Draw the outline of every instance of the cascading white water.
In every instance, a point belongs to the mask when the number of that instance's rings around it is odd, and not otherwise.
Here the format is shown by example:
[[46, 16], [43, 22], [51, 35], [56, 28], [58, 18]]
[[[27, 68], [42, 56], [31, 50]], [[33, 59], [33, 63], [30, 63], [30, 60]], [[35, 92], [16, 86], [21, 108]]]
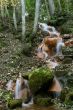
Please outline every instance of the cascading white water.
[[20, 97], [21, 85], [20, 79], [17, 78], [16, 82], [15, 93], [15, 99], [20, 99], [21, 95]]
[[48, 24], [42, 23], [37, 23], [39, 24], [39, 28], [43, 31], [49, 33], [52, 38], [54, 35], [59, 36], [61, 34], [54, 28], [56, 27], [50, 26], [46, 25]]
[[56, 50], [57, 55], [62, 55], [62, 48], [64, 45], [63, 41], [61, 40], [63, 39], [59, 39], [57, 43]]
[[[18, 79], [17, 77], [16, 83], [15, 92], [15, 99], [22, 99], [23, 101], [22, 105], [23, 107], [27, 107], [32, 104], [33, 104], [33, 99], [31, 95], [30, 89], [28, 83], [28, 81], [24, 79], [23, 78], [20, 74]], [[26, 103], [24, 100], [26, 97]], [[27, 95], [28, 93], [28, 97]]]

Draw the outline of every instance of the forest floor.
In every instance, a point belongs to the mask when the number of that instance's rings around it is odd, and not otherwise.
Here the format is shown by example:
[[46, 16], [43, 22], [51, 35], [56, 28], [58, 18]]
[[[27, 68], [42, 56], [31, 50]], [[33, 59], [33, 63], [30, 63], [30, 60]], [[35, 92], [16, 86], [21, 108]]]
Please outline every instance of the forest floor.
[[1, 32], [3, 33], [0, 33], [0, 89], [4, 87], [6, 85], [7, 81], [8, 81], [12, 79], [12, 80], [16, 80], [16, 78], [19, 74], [20, 73], [24, 74], [28, 71], [29, 71], [33, 68], [42, 64], [42, 63], [38, 61], [34, 55], [34, 54], [30, 56], [29, 57], [21, 53], [22, 49], [22, 44], [20, 40], [15, 38], [17, 37], [16, 36], [18, 35], [13, 35], [13, 34], [9, 32], [10, 33], [5, 32]]

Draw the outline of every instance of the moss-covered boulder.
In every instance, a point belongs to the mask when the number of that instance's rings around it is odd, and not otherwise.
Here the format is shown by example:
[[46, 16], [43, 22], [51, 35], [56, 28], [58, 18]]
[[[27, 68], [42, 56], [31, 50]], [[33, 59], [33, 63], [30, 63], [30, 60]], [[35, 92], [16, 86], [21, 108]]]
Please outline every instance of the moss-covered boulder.
[[64, 47], [62, 50], [64, 57], [68, 57], [73, 58], [73, 46], [67, 46], [69, 47]]
[[11, 110], [12, 109], [19, 107], [22, 107], [22, 100], [20, 99], [11, 99], [13, 100], [9, 100], [8, 102], [8, 106]]
[[40, 92], [40, 91], [44, 91], [43, 92], [48, 90], [49, 87], [53, 79], [54, 75], [53, 76], [53, 71], [51, 70], [47, 67], [42, 67], [35, 69], [32, 71], [30, 72], [32, 73], [29, 79], [29, 85], [31, 90], [33, 94], [34, 95]]

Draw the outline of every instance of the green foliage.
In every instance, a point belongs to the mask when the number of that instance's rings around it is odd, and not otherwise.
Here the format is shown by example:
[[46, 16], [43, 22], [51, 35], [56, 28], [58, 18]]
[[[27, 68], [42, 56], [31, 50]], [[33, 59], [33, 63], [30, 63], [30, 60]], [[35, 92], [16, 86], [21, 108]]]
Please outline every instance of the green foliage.
[[42, 87], [46, 92], [46, 88], [47, 90], [49, 86], [51, 81], [52, 81], [54, 76], [53, 77], [53, 73], [49, 68], [45, 67], [41, 67], [36, 69], [32, 71], [31, 70], [31, 74], [29, 80], [29, 85], [31, 90], [33, 94], [36, 94]]
[[8, 103], [8, 107], [11, 109], [13, 109], [17, 107], [22, 107], [22, 100], [20, 99], [12, 99], [14, 100], [9, 100]]
[[45, 97], [38, 95], [36, 97], [35, 95], [34, 102], [36, 104], [42, 106], [48, 106], [53, 104], [52, 99], [49, 97]]
[[71, 89], [64, 88], [62, 91], [61, 96], [61, 102], [62, 100], [65, 104], [69, 105], [72, 105], [73, 103], [73, 88], [69, 88]]
[[11, 91], [4, 91], [0, 89], [0, 99], [4, 99], [6, 102], [13, 98], [13, 95]]

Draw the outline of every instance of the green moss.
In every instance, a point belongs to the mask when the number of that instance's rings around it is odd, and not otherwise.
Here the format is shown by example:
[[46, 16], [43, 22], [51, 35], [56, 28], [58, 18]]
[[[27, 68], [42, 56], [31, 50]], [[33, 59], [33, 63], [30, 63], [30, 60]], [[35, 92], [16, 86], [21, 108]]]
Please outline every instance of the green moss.
[[72, 104], [73, 106], [73, 89], [72, 91], [68, 91], [70, 92], [66, 95], [65, 102], [66, 104], [70, 104], [71, 105]]
[[34, 103], [41, 106], [48, 106], [53, 104], [52, 100], [50, 99], [52, 98], [46, 97], [36, 96], [34, 99]]
[[31, 90], [33, 94], [37, 94], [35, 93], [37, 92], [41, 89], [45, 90], [46, 92], [46, 88], [47, 90], [49, 86], [51, 81], [52, 81], [54, 76], [53, 77], [53, 73], [49, 68], [45, 67], [41, 67], [39, 68], [38, 68], [32, 71], [29, 79], [29, 85]]
[[11, 109], [13, 109], [17, 107], [21, 107], [22, 105], [22, 100], [20, 99], [12, 99], [14, 100], [9, 100], [8, 103], [8, 107]]
[[69, 90], [68, 88], [64, 88], [61, 93], [61, 94], [60, 98], [62, 102], [64, 102], [67, 94], [68, 94]]

